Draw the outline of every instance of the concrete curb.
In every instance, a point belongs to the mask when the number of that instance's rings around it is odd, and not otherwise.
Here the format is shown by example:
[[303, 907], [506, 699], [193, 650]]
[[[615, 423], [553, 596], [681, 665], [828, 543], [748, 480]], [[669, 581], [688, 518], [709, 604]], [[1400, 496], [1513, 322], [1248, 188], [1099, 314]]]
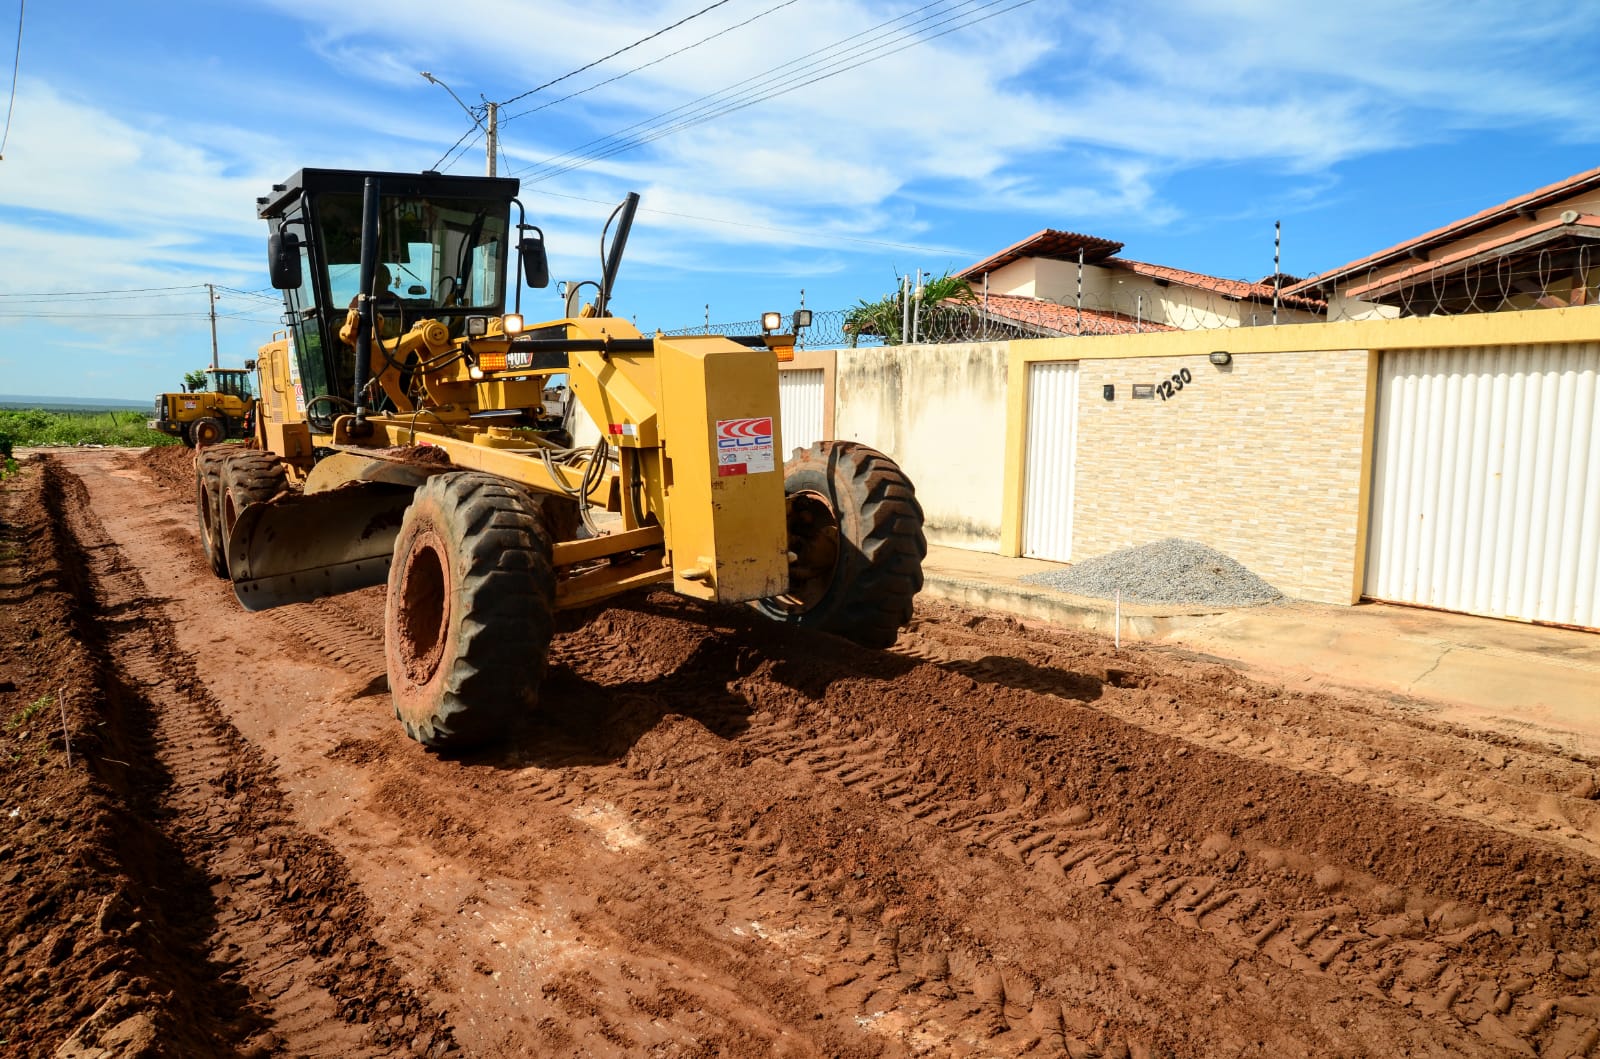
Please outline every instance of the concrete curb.
[[[925, 572], [923, 595], [975, 608], [996, 611], [1114, 636], [1117, 630], [1117, 609], [1112, 602], [1012, 584], [984, 582]], [[1222, 609], [1185, 609], [1177, 611], [1143, 605], [1124, 604], [1121, 609], [1121, 635], [1126, 638], [1144, 640], [1159, 639], [1210, 616], [1226, 612]]]

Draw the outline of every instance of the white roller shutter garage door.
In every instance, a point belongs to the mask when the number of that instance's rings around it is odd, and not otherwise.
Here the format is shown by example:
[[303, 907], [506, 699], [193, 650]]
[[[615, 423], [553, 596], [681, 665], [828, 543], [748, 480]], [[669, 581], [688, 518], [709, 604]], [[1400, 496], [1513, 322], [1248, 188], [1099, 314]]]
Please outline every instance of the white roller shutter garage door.
[[1600, 343], [1384, 352], [1381, 357], [1365, 594], [1373, 598], [1482, 615], [1591, 627], [1600, 621]]

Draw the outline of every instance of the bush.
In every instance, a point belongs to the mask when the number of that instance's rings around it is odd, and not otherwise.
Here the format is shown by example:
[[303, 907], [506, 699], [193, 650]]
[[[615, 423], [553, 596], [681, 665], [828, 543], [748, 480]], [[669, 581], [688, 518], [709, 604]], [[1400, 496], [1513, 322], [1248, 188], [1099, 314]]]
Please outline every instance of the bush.
[[0, 410], [0, 436], [8, 441], [6, 457], [11, 446], [73, 446], [89, 444], [132, 447], [180, 444], [179, 440], [150, 430], [144, 413], [137, 411], [77, 412], [53, 412], [36, 409]]

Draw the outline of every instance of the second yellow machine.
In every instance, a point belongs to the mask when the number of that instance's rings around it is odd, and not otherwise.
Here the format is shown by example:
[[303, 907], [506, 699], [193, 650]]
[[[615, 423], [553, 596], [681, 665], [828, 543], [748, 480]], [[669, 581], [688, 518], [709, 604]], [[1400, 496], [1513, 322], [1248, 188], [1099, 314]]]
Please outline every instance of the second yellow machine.
[[[771, 313], [757, 336], [646, 336], [608, 310], [638, 198], [630, 194], [607, 223], [616, 227], [596, 280], [569, 286], [564, 318], [528, 326], [520, 312], [521, 287], [549, 284], [543, 234], [525, 220], [515, 179], [304, 169], [257, 202], [268, 225], [272, 284], [284, 292], [287, 329], [259, 351], [256, 448], [207, 448], [197, 459], [196, 506], [210, 564], [252, 611], [387, 583], [385, 632], [388, 678], [396, 714], [412, 737], [434, 747], [490, 741], [535, 703], [553, 630], [611, 596], [657, 584], [710, 603], [751, 603], [769, 617], [882, 648], [893, 644], [922, 585], [923, 517], [910, 481], [888, 456], [855, 442], [822, 441], [782, 459], [777, 362], [792, 357], [796, 337]], [[598, 439], [575, 448], [576, 400], [598, 428]], [[517, 272], [512, 312], [504, 302], [513, 249]]]

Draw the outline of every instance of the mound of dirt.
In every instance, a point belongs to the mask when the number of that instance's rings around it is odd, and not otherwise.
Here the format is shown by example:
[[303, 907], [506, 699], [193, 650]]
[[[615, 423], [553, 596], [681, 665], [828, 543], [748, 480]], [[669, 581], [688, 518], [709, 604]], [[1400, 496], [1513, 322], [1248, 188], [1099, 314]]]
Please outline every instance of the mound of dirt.
[[149, 447], [136, 458], [137, 465], [161, 486], [183, 497], [191, 496], [195, 487], [195, 454], [193, 450], [181, 445], [165, 445]]

